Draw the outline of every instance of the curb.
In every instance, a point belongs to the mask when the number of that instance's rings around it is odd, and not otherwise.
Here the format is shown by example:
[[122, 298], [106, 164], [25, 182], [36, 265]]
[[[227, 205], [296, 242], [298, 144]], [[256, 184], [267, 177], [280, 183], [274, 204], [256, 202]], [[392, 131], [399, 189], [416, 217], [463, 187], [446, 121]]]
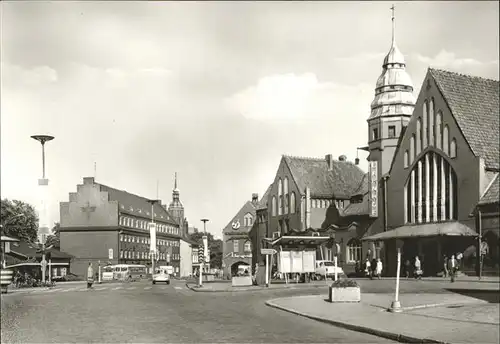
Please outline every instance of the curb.
[[223, 293], [223, 292], [227, 293], [240, 292], [258, 292], [262, 291], [281, 290], [301, 290], [299, 289], [307, 290], [307, 289], [324, 287], [324, 285], [315, 285], [304, 287], [286, 287], [266, 288], [264, 287], [260, 288], [256, 288], [248, 289], [250, 288], [245, 288], [230, 290], [225, 289], [221, 290], [215, 290], [211, 289], [211, 290], [207, 289], [199, 288], [191, 286], [187, 283], [186, 282], [186, 287], [191, 290], [195, 292], [214, 293]]
[[336, 321], [315, 316], [304, 313], [281, 306], [278, 305], [273, 302], [278, 299], [273, 299], [265, 302], [266, 306], [284, 311], [297, 315], [321, 322], [326, 323], [338, 327], [343, 328], [354, 331], [368, 334], [391, 340], [403, 343], [426, 343], [449, 344], [446, 342], [424, 338], [420, 338], [408, 336], [401, 334], [383, 331], [363, 326], [355, 325], [344, 322]]

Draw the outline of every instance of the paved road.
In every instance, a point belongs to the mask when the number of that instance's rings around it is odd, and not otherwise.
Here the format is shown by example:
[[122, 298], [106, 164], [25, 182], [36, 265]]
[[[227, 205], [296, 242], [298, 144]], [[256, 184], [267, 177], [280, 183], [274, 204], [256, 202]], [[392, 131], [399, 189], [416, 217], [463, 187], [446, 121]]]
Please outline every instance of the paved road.
[[2, 295], [1, 339], [3, 343], [138, 343], [215, 342], [238, 343], [315, 343], [319, 342], [340, 343], [387, 343], [385, 339], [337, 328], [329, 325], [302, 318], [265, 306], [264, 301], [271, 298], [304, 294], [322, 294], [325, 290], [281, 290], [259, 293], [196, 293], [186, 289], [183, 282], [173, 281], [171, 285], [152, 285], [142, 282], [123, 285], [96, 286], [94, 290], [88, 291], [81, 285], [59, 287], [49, 291], [23, 292]]

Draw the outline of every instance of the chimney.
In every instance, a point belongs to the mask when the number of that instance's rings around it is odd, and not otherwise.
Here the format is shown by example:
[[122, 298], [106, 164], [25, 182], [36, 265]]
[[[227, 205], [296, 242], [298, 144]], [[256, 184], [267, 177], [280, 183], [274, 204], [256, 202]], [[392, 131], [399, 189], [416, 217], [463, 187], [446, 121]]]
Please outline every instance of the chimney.
[[255, 205], [259, 204], [258, 203], [258, 193], [253, 193], [252, 196], [252, 203]]
[[333, 155], [331, 154], [329, 154], [325, 156], [325, 159], [327, 163], [328, 169], [328, 171], [332, 171], [333, 169]]
[[359, 158], [355, 158], [355, 165], [359, 165], [360, 159]]
[[83, 184], [85, 185], [90, 184], [94, 184], [94, 177], [84, 177], [83, 180]]
[[343, 162], [347, 161], [347, 157], [344, 155], [340, 155], [338, 159], [338, 160]]

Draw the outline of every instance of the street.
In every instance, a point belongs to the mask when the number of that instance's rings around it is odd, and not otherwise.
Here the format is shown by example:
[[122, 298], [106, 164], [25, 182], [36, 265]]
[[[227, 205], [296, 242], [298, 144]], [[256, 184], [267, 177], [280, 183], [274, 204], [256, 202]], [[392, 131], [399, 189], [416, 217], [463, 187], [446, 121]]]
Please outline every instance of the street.
[[385, 339], [342, 329], [269, 308], [263, 303], [267, 300], [278, 297], [324, 293], [324, 290], [279, 290], [254, 293], [250, 292], [232, 293], [198, 293], [188, 290], [183, 281], [172, 281], [171, 285], [152, 285], [146, 282], [139, 282], [121, 285], [96, 285], [94, 290], [86, 291], [84, 285], [59, 286], [54, 290], [2, 295], [2, 308], [1, 329], [2, 343], [123, 343], [208, 342], [298, 343], [310, 342], [360, 343], [389, 342]]

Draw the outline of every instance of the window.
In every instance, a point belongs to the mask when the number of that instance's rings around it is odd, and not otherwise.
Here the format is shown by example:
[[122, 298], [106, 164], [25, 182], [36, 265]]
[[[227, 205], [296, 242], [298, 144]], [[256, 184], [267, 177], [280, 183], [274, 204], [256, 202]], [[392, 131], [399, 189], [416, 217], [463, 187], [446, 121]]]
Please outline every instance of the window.
[[348, 242], [347, 247], [347, 259], [346, 259], [348, 263], [354, 263], [357, 261], [361, 261], [362, 259], [362, 251], [361, 242], [357, 239], [353, 238]]
[[288, 177], [285, 177], [284, 182], [284, 195], [287, 195], [288, 193], [288, 185], [289, 187], [288, 183], [289, 185]]
[[[457, 213], [456, 207], [457, 203], [457, 184], [456, 175], [450, 164], [440, 155], [434, 152], [427, 152], [413, 168], [407, 180], [405, 187], [405, 191], [406, 199], [404, 203], [405, 207], [406, 218], [409, 223], [421, 222], [435, 222], [445, 220], [452, 220], [456, 219]], [[427, 165], [429, 170], [429, 178], [427, 178]], [[420, 197], [422, 201], [419, 203]]]
[[404, 168], [408, 168], [409, 164], [409, 160], [408, 151], [407, 149], [404, 153]]
[[415, 135], [412, 135], [410, 139], [410, 164], [412, 164], [414, 159], [415, 159]]
[[253, 222], [253, 216], [250, 214], [246, 214], [244, 218], [244, 225], [247, 226], [252, 226]]
[[283, 196], [279, 196], [278, 214], [281, 215], [283, 214]]
[[453, 138], [450, 144], [450, 154], [449, 154], [451, 158], [456, 158], [457, 154], [456, 140], [457, 139]]
[[251, 252], [251, 243], [250, 241], [246, 241], [244, 245], [244, 251], [247, 252]]
[[443, 144], [443, 149], [444, 153], [448, 155], [449, 153], [449, 129], [447, 125], [444, 125], [443, 132], [443, 141], [442, 146]]
[[289, 212], [289, 196], [287, 193], [284, 197], [284, 214], [288, 214]]
[[423, 108], [422, 116], [423, 120], [422, 137], [423, 145], [422, 149], [423, 149], [427, 148], [428, 142], [428, 133], [427, 129], [428, 123], [428, 105], [427, 101], [424, 101]]
[[422, 145], [422, 128], [421, 119], [419, 118], [417, 119], [416, 138], [416, 150], [415, 154], [418, 155], [423, 150]]
[[278, 196], [281, 196], [283, 193], [283, 183], [281, 178], [279, 178], [278, 183]]
[[274, 196], [273, 195], [271, 205], [272, 209], [271, 210], [272, 216], [276, 216], [276, 197]]
[[389, 138], [393, 138], [396, 137], [396, 127], [393, 125], [392, 125], [388, 127], [388, 136]]
[[442, 149], [442, 135], [441, 137], [442, 129], [442, 115], [441, 111], [439, 111], [436, 116], [436, 146], [438, 149]]
[[123, 258], [124, 256], [124, 252], [122, 249], [120, 252], [120, 258]]
[[372, 139], [373, 141], [378, 140], [379, 137], [378, 128], [374, 128], [372, 131], [373, 135], [372, 134]]
[[292, 192], [290, 196], [290, 213], [294, 214], [296, 210], [296, 197], [295, 192]]
[[237, 240], [233, 240], [233, 252], [237, 253], [238, 251], [239, 253], [239, 240], [235, 239]]
[[435, 100], [431, 99], [429, 105], [428, 113], [429, 119], [428, 125], [429, 133], [429, 145], [434, 146], [435, 144], [435, 134], [434, 119], [435, 121], [434, 114], [434, 101]]

